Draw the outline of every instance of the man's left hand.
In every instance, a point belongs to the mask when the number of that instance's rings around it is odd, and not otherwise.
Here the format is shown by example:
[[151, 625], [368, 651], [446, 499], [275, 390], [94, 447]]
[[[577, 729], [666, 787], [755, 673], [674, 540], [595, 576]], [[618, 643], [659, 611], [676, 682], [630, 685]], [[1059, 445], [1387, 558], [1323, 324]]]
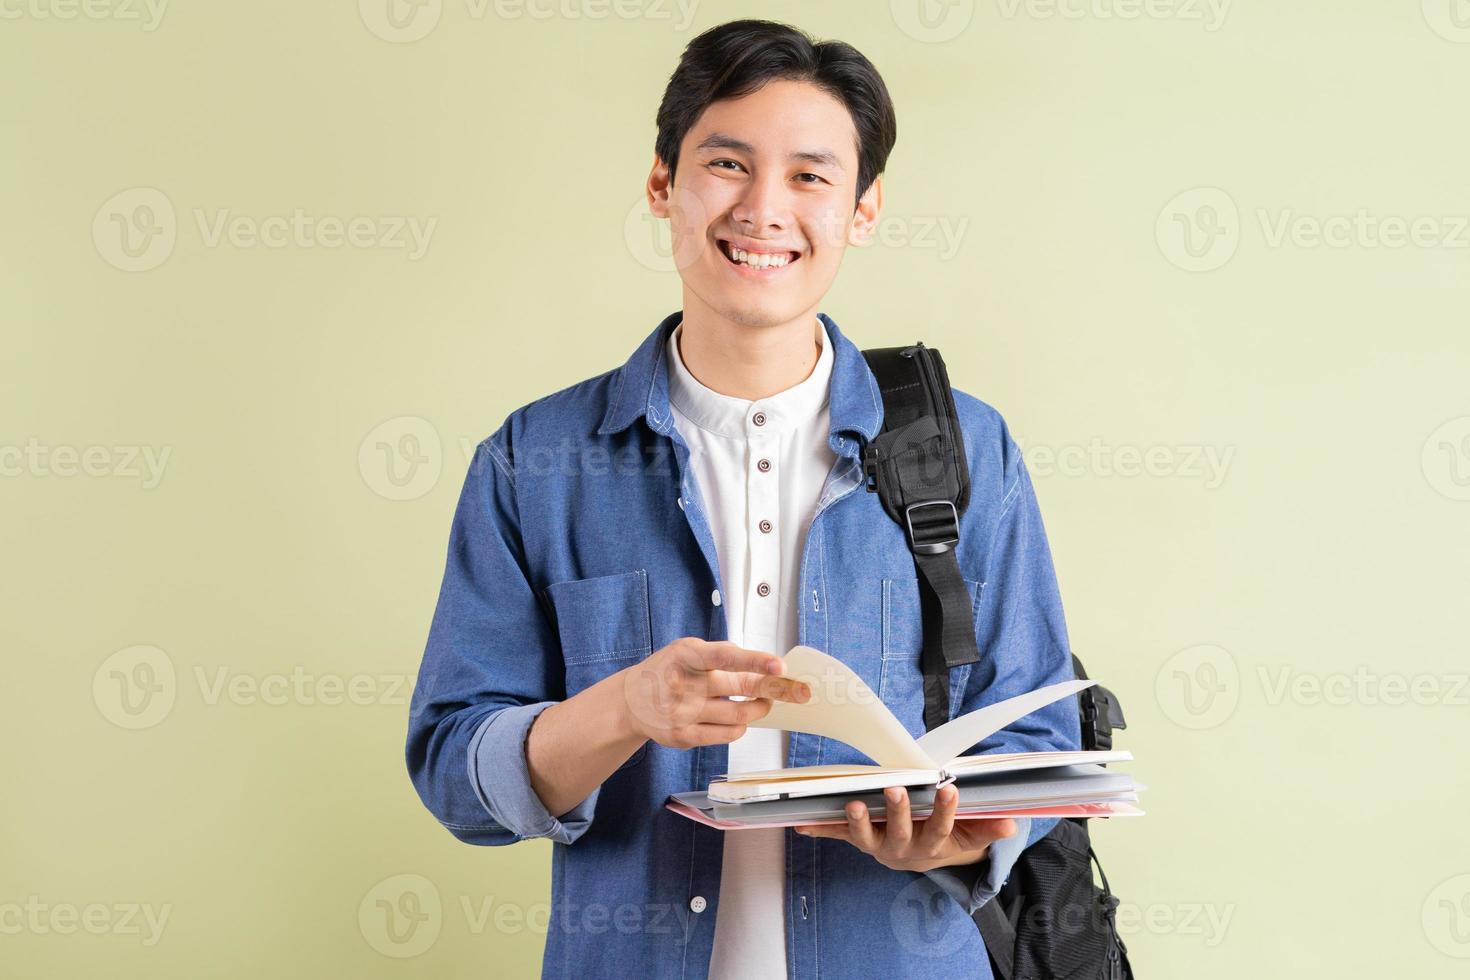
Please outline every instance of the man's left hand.
[[901, 786], [885, 789], [886, 823], [873, 824], [862, 801], [850, 801], [845, 808], [847, 824], [797, 826], [794, 831], [807, 836], [841, 839], [871, 855], [882, 864], [892, 869], [922, 872], [941, 867], [972, 864], [983, 859], [993, 841], [1013, 836], [1018, 830], [1012, 819], [972, 819], [955, 821], [959, 793], [952, 784], [937, 790], [933, 813], [924, 820], [912, 820], [907, 790]]

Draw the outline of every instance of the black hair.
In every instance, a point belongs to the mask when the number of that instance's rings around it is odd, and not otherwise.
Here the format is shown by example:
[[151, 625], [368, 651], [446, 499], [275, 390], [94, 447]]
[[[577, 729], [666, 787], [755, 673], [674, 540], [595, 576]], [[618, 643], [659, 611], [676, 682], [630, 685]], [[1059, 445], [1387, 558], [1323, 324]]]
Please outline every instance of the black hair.
[[856, 128], [859, 169], [854, 206], [885, 166], [896, 139], [896, 121], [892, 102], [881, 76], [869, 60], [851, 45], [838, 41], [817, 42], [805, 32], [791, 26], [766, 20], [746, 19], [721, 24], [702, 33], [688, 44], [666, 87], [658, 112], [655, 151], [669, 169], [672, 183], [683, 138], [709, 104], [750, 94], [774, 79], [811, 82], [831, 95], [847, 107]]

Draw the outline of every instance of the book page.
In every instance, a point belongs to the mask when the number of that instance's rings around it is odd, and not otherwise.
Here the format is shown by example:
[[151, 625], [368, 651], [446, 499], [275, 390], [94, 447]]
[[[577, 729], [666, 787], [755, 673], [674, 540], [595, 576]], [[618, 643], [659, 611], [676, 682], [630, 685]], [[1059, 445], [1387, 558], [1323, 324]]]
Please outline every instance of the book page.
[[1072, 680], [1044, 687], [966, 714], [928, 732], [918, 740], [918, 745], [929, 755], [938, 760], [939, 767], [946, 766], [966, 750], [1015, 721], [1038, 709], [1096, 684], [1096, 680]]
[[950, 775], [957, 776], [978, 773], [985, 774], [1070, 765], [1089, 764], [1101, 765], [1132, 760], [1131, 752], [1124, 750], [1078, 750], [1074, 751], [1052, 751], [1017, 753], [997, 753], [963, 756], [949, 762], [946, 767]]
[[785, 655], [786, 676], [806, 682], [812, 691], [812, 699], [802, 705], [777, 701], [765, 717], [750, 723], [749, 727], [772, 728], [813, 734], [838, 740], [862, 752], [882, 767], [936, 769], [941, 767], [925, 752], [876, 694], [843, 662], [811, 647], [797, 645]]

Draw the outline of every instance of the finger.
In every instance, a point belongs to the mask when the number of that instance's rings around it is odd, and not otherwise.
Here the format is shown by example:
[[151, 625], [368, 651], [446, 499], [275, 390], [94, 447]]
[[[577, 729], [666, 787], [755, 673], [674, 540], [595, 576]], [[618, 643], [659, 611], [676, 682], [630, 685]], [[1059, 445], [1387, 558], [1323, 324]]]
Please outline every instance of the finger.
[[930, 815], [923, 823], [919, 833], [918, 845], [928, 854], [938, 854], [952, 833], [959, 794], [952, 784], [940, 788], [936, 793], [934, 807]]
[[906, 849], [912, 838], [913, 831], [910, 805], [906, 788], [902, 787], [890, 787], [884, 790], [887, 819], [884, 836], [885, 842], [891, 850], [900, 852]]
[[698, 723], [690, 727], [694, 730], [696, 745], [727, 744], [734, 741], [745, 734], [747, 730], [745, 725], [735, 724]]
[[809, 685], [791, 678], [777, 677], [757, 673], [717, 670], [708, 672], [707, 676], [709, 681], [708, 693], [713, 696], [737, 696], [803, 703], [810, 699], [811, 691]]
[[766, 652], [746, 649], [727, 641], [701, 642], [687, 648], [690, 665], [702, 670], [748, 671], [768, 675], [779, 675], [784, 673], [785, 665], [781, 658]]
[[849, 829], [847, 824], [820, 824], [818, 825], [801, 825], [793, 827], [794, 831], [804, 836], [843, 840], [851, 843]]
[[985, 819], [965, 820], [957, 823], [954, 834], [960, 841], [962, 848], [968, 850], [987, 848], [997, 840], [1014, 836], [1018, 828], [1014, 820], [1008, 819]]
[[740, 701], [732, 701], [721, 698], [711, 698], [706, 701], [699, 718], [699, 722], [726, 725], [747, 725], [764, 717], [770, 712], [772, 702], [763, 699]]
[[850, 801], [844, 809], [848, 819], [847, 828], [850, 842], [862, 850], [871, 853], [876, 851], [882, 843], [870, 820], [866, 805], [859, 801]]

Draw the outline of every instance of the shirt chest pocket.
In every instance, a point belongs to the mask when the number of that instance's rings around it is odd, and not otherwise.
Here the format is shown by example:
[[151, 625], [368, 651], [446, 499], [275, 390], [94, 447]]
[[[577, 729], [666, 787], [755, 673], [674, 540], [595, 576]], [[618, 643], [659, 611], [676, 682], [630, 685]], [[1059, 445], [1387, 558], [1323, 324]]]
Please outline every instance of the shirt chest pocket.
[[547, 587], [546, 593], [554, 615], [565, 668], [566, 693], [569, 697], [651, 654], [651, 635], [647, 575], [646, 570], [638, 570], [558, 583]]
[[[882, 579], [882, 654], [879, 697], [916, 738], [924, 733], [923, 709], [924, 705], [921, 654], [923, 643], [923, 620], [919, 579], [913, 578]], [[949, 672], [952, 715], [958, 710], [972, 664], [966, 664]], [[966, 578], [964, 583], [970, 596], [972, 615], [977, 615], [978, 599], [984, 583]]]
[[[544, 591], [553, 611], [564, 662], [566, 696], [571, 696], [648, 656], [651, 652], [650, 611], [646, 570], [639, 570], [553, 584]], [[623, 773], [638, 765], [649, 751], [646, 741], [618, 768], [617, 773]]]

